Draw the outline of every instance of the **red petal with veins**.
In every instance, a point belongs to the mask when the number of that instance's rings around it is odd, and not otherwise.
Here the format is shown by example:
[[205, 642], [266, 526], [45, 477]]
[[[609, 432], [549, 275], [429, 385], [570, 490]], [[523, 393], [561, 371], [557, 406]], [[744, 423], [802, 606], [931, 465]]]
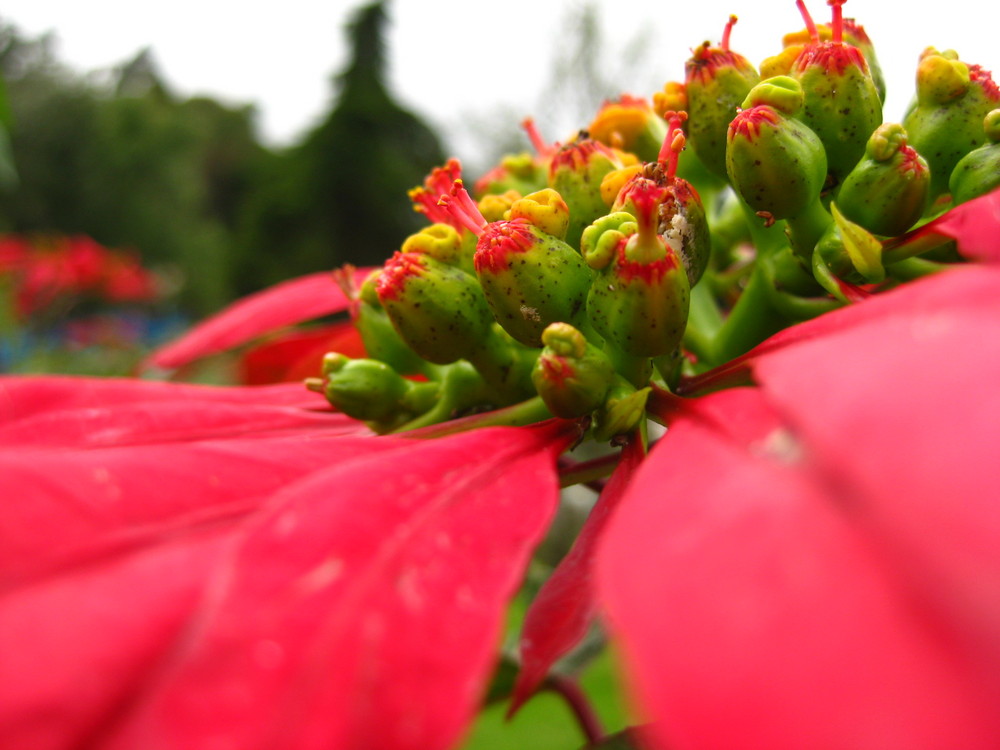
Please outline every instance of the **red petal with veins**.
[[453, 747], [475, 712], [494, 659], [506, 604], [517, 588], [530, 553], [544, 533], [558, 500], [554, 458], [571, 436], [548, 430], [488, 429], [421, 443], [371, 459], [361, 459], [320, 473], [277, 494], [240, 535], [227, 566], [215, 572], [210, 596], [143, 701], [110, 748], [229, 748], [282, 747], [356, 750], [362, 748], [430, 750]]
[[545, 678], [553, 664], [582, 640], [593, 620], [597, 605], [592, 579], [592, 564], [596, 546], [630, 479], [644, 456], [640, 440], [635, 440], [624, 448], [619, 464], [588, 517], [571, 549], [539, 591], [527, 612], [522, 631], [520, 645], [521, 666], [514, 689], [508, 716], [512, 716], [535, 691]]
[[[992, 708], [1000, 699], [1000, 546], [996, 494], [1000, 473], [994, 450], [1000, 442], [1000, 337], [1000, 272], [976, 267], [943, 274], [813, 322], [813, 335], [796, 337], [792, 328], [783, 348], [762, 345], [752, 367], [761, 387], [708, 396], [688, 415], [682, 414], [637, 473], [605, 535], [598, 557], [598, 584], [642, 709], [648, 715], [650, 746], [772, 748], [828, 747], [991, 748], [1000, 744], [1000, 721]], [[706, 417], [724, 410], [708, 406], [722, 398], [745, 401], [742, 426], [724, 431]]]
[[[350, 302], [329, 272], [320, 272], [282, 283], [242, 299], [193, 328], [179, 339], [153, 353], [144, 366], [171, 370], [190, 363], [204, 356], [221, 352], [248, 342], [259, 336], [289, 326], [348, 309]], [[358, 269], [354, 278], [358, 287], [372, 269]]]

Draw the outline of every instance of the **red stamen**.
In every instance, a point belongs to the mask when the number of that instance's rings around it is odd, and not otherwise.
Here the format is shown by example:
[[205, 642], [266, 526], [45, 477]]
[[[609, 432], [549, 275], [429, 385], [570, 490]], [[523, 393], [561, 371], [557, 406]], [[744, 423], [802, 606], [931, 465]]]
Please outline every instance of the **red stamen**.
[[836, 44], [841, 44], [843, 40], [843, 23], [842, 6], [846, 0], [828, 0], [828, 5], [832, 6], [832, 21], [831, 25], [832, 33], [832, 41]]
[[664, 165], [668, 181], [675, 178], [680, 151], [684, 148], [686, 140], [681, 128], [683, 123], [687, 118], [687, 113], [669, 111], [664, 113], [664, 118], [668, 120], [668, 131], [658, 156], [658, 163]]
[[720, 45], [721, 49], [728, 52], [730, 49], [730, 37], [733, 26], [737, 23], [738, 19], [736, 15], [730, 15], [729, 19], [724, 30]]
[[453, 226], [456, 222], [461, 226], [468, 229], [478, 236], [482, 235], [483, 229], [488, 223], [465, 188], [461, 179], [456, 179], [453, 183], [449, 193], [441, 196], [437, 203], [449, 217]]
[[796, 4], [804, 21], [811, 39], [813, 43], [819, 43], [820, 39], [818, 30], [805, 5], [804, 0], [796, 0]]
[[542, 137], [532, 117], [528, 117], [523, 120], [521, 124], [538, 156], [543, 156], [553, 149]]

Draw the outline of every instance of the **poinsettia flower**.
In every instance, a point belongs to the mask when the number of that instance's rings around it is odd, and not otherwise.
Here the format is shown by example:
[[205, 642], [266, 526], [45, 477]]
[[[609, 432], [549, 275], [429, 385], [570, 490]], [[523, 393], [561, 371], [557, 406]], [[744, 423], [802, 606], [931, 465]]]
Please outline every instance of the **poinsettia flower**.
[[799, 748], [803, 747], [986, 748], [1000, 745], [1000, 722], [994, 709], [1000, 696], [1000, 508], [996, 500], [1000, 468], [994, 457], [1000, 441], [1000, 270], [961, 268], [913, 284], [790, 330], [784, 341], [769, 341], [745, 359], [755, 386], [709, 395], [675, 411], [668, 434], [639, 469], [603, 539], [598, 558], [599, 588], [611, 628], [623, 648], [627, 676], [649, 723], [644, 734], [651, 748]]

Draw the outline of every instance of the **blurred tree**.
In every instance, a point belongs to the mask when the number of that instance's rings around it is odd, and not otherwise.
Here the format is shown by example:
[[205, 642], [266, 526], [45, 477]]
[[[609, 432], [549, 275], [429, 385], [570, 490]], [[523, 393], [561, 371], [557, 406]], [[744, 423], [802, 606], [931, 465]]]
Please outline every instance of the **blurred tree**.
[[183, 284], [182, 301], [190, 313], [203, 314], [224, 305], [233, 295], [232, 263], [233, 233], [239, 208], [250, 188], [250, 173], [264, 152], [253, 134], [253, 112], [249, 107], [230, 109], [207, 99], [177, 100], [163, 83], [147, 50], [104, 77], [81, 78], [60, 66], [53, 55], [51, 37], [27, 41], [8, 27], [0, 31], [0, 69], [8, 85], [11, 114], [11, 147], [21, 180], [15, 189], [8, 189], [0, 206], [0, 228], [22, 232], [85, 233], [105, 245], [135, 248], [147, 262], [176, 268]]
[[[406, 197], [406, 190], [421, 183], [427, 171], [445, 160], [441, 145], [431, 129], [394, 100], [386, 85], [387, 69], [384, 34], [387, 19], [384, 0], [358, 9], [347, 29], [353, 52], [347, 68], [334, 79], [338, 94], [334, 108], [324, 122], [307, 135], [303, 143], [273, 160], [264, 171], [265, 181], [247, 209], [245, 241], [252, 246], [272, 248], [272, 257], [265, 268], [242, 268], [247, 279], [274, 281], [299, 273], [332, 267], [348, 261], [360, 266], [380, 263], [399, 246], [403, 239], [423, 224]], [[253, 253], [254, 261], [260, 262], [264, 253]]]

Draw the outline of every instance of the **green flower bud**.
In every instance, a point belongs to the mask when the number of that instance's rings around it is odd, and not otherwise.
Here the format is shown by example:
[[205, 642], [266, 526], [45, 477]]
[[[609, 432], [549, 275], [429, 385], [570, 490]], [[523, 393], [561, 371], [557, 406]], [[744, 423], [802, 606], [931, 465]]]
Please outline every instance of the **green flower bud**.
[[[832, 41], [834, 36], [834, 24], [814, 24], [802, 4], [800, 8], [807, 19], [807, 28], [799, 31], [786, 34], [782, 40], [784, 49], [780, 54], [761, 62], [761, 77], [766, 78], [774, 76], [791, 74], [793, 64], [801, 54], [808, 43], [812, 42], [814, 33], [818, 41], [827, 42]], [[852, 18], [841, 18], [842, 41], [860, 49], [866, 61], [881, 102], [885, 101], [886, 89], [884, 77], [876, 55], [874, 47], [864, 28]]]
[[990, 111], [1000, 106], [1000, 91], [989, 73], [976, 65], [968, 65], [956, 59], [953, 52], [940, 53], [930, 48], [923, 55], [917, 71], [917, 103], [904, 117], [903, 125], [909, 135], [910, 145], [926, 158], [931, 168], [931, 200], [948, 191], [949, 177], [960, 159], [966, 154], [986, 142], [982, 121]]
[[737, 16], [731, 16], [719, 47], [712, 47], [707, 41], [697, 48], [685, 66], [688, 120], [687, 133], [693, 150], [708, 169], [720, 177], [726, 178], [726, 143], [728, 126], [749, 92], [760, 80], [757, 71], [747, 59], [729, 49], [729, 37]]
[[595, 329], [613, 346], [632, 357], [654, 357], [670, 353], [679, 345], [686, 325], [689, 306], [690, 288], [687, 275], [678, 253], [658, 232], [660, 208], [669, 191], [647, 178], [636, 178], [624, 190], [620, 200], [634, 211], [634, 216], [623, 212], [606, 217], [583, 234], [582, 247], [587, 264], [600, 272], [591, 287], [587, 302], [588, 315]]
[[988, 193], [1000, 186], [1000, 109], [993, 109], [984, 119], [984, 128], [988, 143], [968, 153], [958, 162], [949, 179], [949, 189], [956, 204], [964, 202]]
[[900, 124], [887, 123], [878, 127], [868, 141], [865, 155], [845, 178], [837, 197], [837, 204], [844, 216], [875, 234], [890, 236], [901, 234], [907, 230], [921, 217], [927, 204], [930, 184], [930, 170], [926, 162], [907, 142], [907, 134]]
[[666, 124], [654, 111], [646, 100], [628, 95], [622, 95], [617, 101], [607, 102], [603, 105], [587, 129], [591, 137], [608, 146], [635, 154], [642, 161], [652, 161], [656, 159], [666, 133]]
[[330, 403], [339, 410], [356, 419], [384, 424], [405, 421], [429, 408], [433, 404], [437, 386], [426, 383], [416, 383], [403, 378], [386, 363], [370, 359], [351, 359], [339, 353], [330, 353], [324, 357], [322, 369], [323, 379], [316, 384], [317, 389], [322, 391]]
[[656, 163], [646, 165], [622, 187], [612, 207], [613, 212], [627, 211], [638, 217], [638, 208], [630, 201], [632, 181], [644, 179], [651, 180], [666, 191], [658, 210], [657, 231], [682, 260], [688, 277], [689, 286], [695, 286], [707, 267], [711, 253], [711, 242], [707, 218], [700, 196], [690, 183], [676, 175], [686, 142], [681, 126], [686, 118], [686, 113], [665, 112], [664, 116], [669, 122], [668, 132]]
[[[549, 170], [549, 185], [562, 196], [569, 210], [569, 226], [565, 234], [566, 242], [578, 248], [583, 229], [606, 212], [607, 207], [601, 195], [602, 179], [610, 172], [624, 167], [635, 162], [635, 158], [628, 154], [618, 152], [591, 138], [584, 131], [573, 141], [559, 149], [552, 158]], [[556, 232], [548, 232], [557, 236]]]
[[488, 335], [492, 320], [488, 307], [475, 278], [461, 269], [441, 263], [426, 254], [397, 252], [385, 265], [375, 284], [378, 298], [403, 341], [425, 360], [437, 364], [446, 364], [468, 356], [480, 340]]
[[744, 109], [730, 123], [727, 139], [727, 169], [733, 186], [746, 203], [756, 212], [765, 212], [777, 220], [794, 216], [810, 207], [818, 198], [825, 182], [827, 171], [826, 155], [821, 141], [811, 129], [791, 116], [799, 111], [803, 96], [800, 83], [786, 76], [779, 76], [762, 82], [752, 89], [743, 105]]
[[607, 356], [599, 349], [588, 342], [582, 333], [567, 323], [553, 323], [546, 328], [542, 335], [544, 348], [532, 372], [531, 378], [537, 392], [553, 415], [570, 419], [587, 415], [604, 403], [605, 397], [615, 379], [615, 371]]

